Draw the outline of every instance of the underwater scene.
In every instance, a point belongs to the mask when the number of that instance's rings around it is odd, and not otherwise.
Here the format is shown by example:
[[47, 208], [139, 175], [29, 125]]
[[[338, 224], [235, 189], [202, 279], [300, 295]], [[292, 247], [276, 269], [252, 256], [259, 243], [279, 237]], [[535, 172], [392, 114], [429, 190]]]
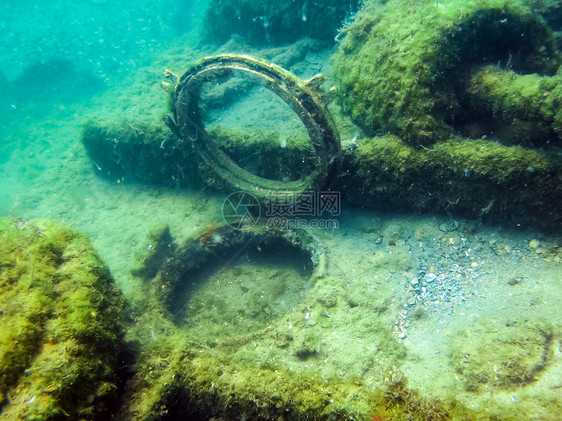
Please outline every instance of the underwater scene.
[[562, 420], [562, 0], [83, 0], [37, 0], [33, 2], [3, 0], [0, 11], [0, 420], [363, 420]]

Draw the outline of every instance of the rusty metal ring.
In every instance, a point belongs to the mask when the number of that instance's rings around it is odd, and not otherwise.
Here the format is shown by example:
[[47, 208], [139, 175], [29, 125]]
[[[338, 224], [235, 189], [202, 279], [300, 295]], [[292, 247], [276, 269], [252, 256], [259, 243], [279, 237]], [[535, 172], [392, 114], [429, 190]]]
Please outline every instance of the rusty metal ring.
[[[333, 93], [333, 89], [326, 94], [320, 91], [319, 87], [327, 78], [323, 75], [318, 75], [308, 80], [302, 80], [287, 70], [268, 62], [247, 56], [235, 55], [218, 55], [202, 59], [182, 75], [177, 85], [171, 107], [172, 116], [168, 116], [166, 121], [171, 130], [182, 139], [193, 143], [194, 148], [205, 164], [212, 168], [214, 172], [235, 189], [247, 191], [260, 198], [279, 192], [288, 192], [297, 193], [322, 189], [335, 174], [341, 150], [339, 137], [336, 127], [326, 106], [328, 96]], [[222, 151], [206, 132], [201, 119], [198, 104], [202, 85], [215, 79], [231, 75], [234, 70], [241, 71], [260, 81], [270, 90], [281, 98], [295, 111], [306, 128], [317, 158], [315, 171], [304, 179], [287, 182], [266, 179], [253, 174], [240, 167]]]

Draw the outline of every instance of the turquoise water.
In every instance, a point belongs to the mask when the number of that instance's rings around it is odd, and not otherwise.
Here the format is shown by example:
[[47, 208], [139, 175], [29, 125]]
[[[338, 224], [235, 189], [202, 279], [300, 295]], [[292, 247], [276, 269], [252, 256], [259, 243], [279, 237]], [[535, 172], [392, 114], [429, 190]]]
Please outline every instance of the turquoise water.
[[[6, 0], [0, 6], [0, 216], [23, 220], [50, 219], [88, 235], [128, 303], [125, 342], [129, 357], [117, 388], [116, 419], [559, 419], [562, 408], [562, 268], [558, 68], [562, 14], [556, 2], [433, 1], [327, 2], [304, 0], [261, 2], [227, 0], [169, 1], [40, 1], [29, 4]], [[243, 54], [277, 64], [304, 81], [319, 73], [327, 75], [321, 94], [337, 84], [339, 98], [324, 107], [334, 121], [343, 151], [331, 177], [318, 175], [337, 204], [323, 213], [271, 213], [280, 203], [262, 206], [260, 219], [248, 202], [224, 202], [237, 187], [235, 178], [225, 180], [201, 163], [188, 141], [176, 139], [164, 122], [175, 83], [169, 72], [181, 77], [197, 60], [218, 54]], [[317, 162], [302, 121], [271, 87], [236, 70], [229, 79], [218, 76], [205, 83], [200, 99], [201, 121], [215, 141], [216, 132], [231, 133], [220, 147], [243, 169], [281, 183], [297, 180]], [[167, 246], [153, 274], [138, 276], [144, 253], [153, 253], [158, 244], [148, 233], [161, 224], [167, 225], [176, 248]], [[493, 83], [495, 75], [476, 73], [489, 63], [515, 81], [505, 93]], [[16, 386], [7, 385], [0, 409], [0, 419], [12, 419]], [[86, 127], [108, 129], [93, 145], [105, 149], [97, 155], [84, 146]], [[248, 239], [223, 230], [241, 217], [250, 218]], [[261, 236], [267, 228], [301, 228], [293, 234], [279, 229], [281, 240]], [[421, 56], [429, 64], [431, 77], [407, 60]], [[420, 137], [417, 130], [427, 114], [437, 122]], [[378, 57], [361, 68], [334, 59], [339, 49], [352, 64]], [[485, 41], [495, 32], [506, 43], [489, 46]], [[138, 138], [148, 149], [127, 146]], [[375, 49], [359, 47], [376, 37]], [[307, 192], [318, 201], [321, 195], [311, 187]], [[444, 152], [437, 145], [458, 142]], [[457, 69], [476, 66], [470, 75]], [[513, 42], [510, 33], [525, 34]], [[235, 216], [224, 204], [234, 203]]]

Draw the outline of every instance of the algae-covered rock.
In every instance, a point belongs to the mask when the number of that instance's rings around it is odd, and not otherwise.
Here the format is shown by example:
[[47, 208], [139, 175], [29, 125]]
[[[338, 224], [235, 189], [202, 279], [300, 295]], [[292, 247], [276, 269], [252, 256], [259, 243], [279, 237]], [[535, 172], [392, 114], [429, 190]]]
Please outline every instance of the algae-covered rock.
[[248, 42], [255, 45], [272, 44], [282, 44], [306, 37], [310, 37], [323, 40], [332, 41], [343, 21], [354, 13], [360, 4], [360, 0], [278, 0], [211, 0], [205, 17], [205, 26], [207, 38], [214, 41], [225, 42], [234, 34], [242, 35]]
[[361, 128], [371, 135], [388, 132], [398, 135], [412, 145], [425, 145], [446, 139], [473, 116], [466, 106], [464, 80], [469, 77], [472, 67], [491, 63], [523, 73], [554, 74], [561, 61], [551, 32], [542, 19], [518, 1], [490, 0], [465, 1], [449, 0], [438, 2], [426, 0], [391, 0], [382, 5], [377, 0], [367, 3], [347, 32], [334, 59], [335, 73], [345, 108]]
[[503, 390], [511, 390], [535, 382], [548, 365], [553, 355], [553, 328], [549, 323], [536, 320], [510, 322], [488, 319], [484, 319], [455, 334], [451, 344], [449, 356], [452, 364], [462, 381], [466, 390], [470, 392], [479, 392], [485, 387]]
[[45, 221], [27, 221], [3, 218], [0, 223], [0, 383], [2, 419], [106, 419], [115, 402], [117, 376], [115, 371], [123, 337], [122, 313], [124, 302], [114, 284], [107, 267], [101, 260], [86, 237], [56, 223]]

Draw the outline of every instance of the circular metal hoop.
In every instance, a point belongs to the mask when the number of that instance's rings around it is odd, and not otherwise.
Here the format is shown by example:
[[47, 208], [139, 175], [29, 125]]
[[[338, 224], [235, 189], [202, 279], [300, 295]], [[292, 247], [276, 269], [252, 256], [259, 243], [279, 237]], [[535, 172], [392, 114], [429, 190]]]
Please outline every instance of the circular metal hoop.
[[[278, 192], [300, 193], [306, 191], [321, 190], [335, 173], [341, 149], [339, 137], [336, 128], [324, 102], [324, 95], [319, 90], [319, 85], [325, 81], [325, 76], [319, 75], [305, 82], [281, 67], [248, 56], [232, 55], [219, 55], [206, 58], [198, 62], [181, 77], [175, 91], [175, 97], [172, 103], [172, 117], [167, 118], [167, 124], [180, 138], [193, 143], [194, 148], [205, 164], [212, 168], [215, 173], [235, 189], [247, 191], [258, 197], [262, 198]], [[243, 72], [260, 81], [270, 90], [286, 102], [297, 114], [307, 130], [317, 157], [317, 162], [314, 172], [305, 178], [296, 181], [286, 182], [271, 180], [255, 175], [240, 167], [222, 151], [206, 132], [201, 120], [198, 104], [202, 85], [215, 79], [230, 76], [235, 70]]]

